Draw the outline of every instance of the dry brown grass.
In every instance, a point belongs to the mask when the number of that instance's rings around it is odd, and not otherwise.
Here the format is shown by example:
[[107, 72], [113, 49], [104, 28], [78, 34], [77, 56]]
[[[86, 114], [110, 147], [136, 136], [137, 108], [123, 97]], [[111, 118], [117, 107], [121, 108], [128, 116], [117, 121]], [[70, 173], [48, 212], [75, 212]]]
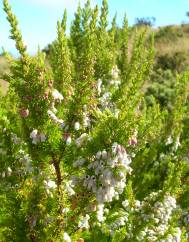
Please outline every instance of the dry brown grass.
[[189, 50], [189, 39], [185, 37], [181, 38], [174, 42], [173, 41], [171, 42], [172, 41], [167, 41], [167, 43], [161, 42], [155, 44], [155, 47], [157, 51], [157, 54], [160, 55], [173, 54], [177, 52], [188, 52]]
[[158, 29], [154, 30], [155, 35], [160, 35], [160, 33], [163, 32], [162, 36], [158, 36], [160, 37], [157, 39], [155, 39], [155, 48], [158, 56], [159, 55], [166, 55], [166, 54], [170, 55], [170, 54], [174, 55], [174, 53], [183, 52], [188, 52], [189, 50], [189, 25], [179, 25], [177, 26], [172, 26], [162, 27]]

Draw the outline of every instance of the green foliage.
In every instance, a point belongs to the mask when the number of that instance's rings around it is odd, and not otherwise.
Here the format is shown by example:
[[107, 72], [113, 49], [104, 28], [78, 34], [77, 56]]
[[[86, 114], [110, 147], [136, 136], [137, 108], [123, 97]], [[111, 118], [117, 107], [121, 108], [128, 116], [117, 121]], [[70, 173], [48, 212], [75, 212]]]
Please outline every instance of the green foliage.
[[126, 72], [128, 68], [128, 43], [129, 37], [128, 22], [125, 14], [124, 18], [122, 31], [121, 35], [122, 33], [121, 39], [122, 43], [121, 44], [121, 53], [119, 61], [119, 67], [121, 71], [121, 75], [123, 79], [125, 78], [127, 73]]
[[151, 80], [148, 85], [146, 92], [146, 99], [148, 104], [151, 104], [152, 102], [150, 95], [151, 97], [151, 95], [156, 98], [162, 107], [166, 107], [170, 110], [172, 106], [173, 99], [175, 95], [176, 78], [172, 72], [171, 70], [167, 70], [163, 71], [162, 69], [156, 69], [158, 70], [154, 70], [151, 76]]
[[54, 86], [59, 89], [63, 90], [63, 95], [68, 95], [67, 91], [69, 88], [69, 84], [71, 81], [72, 77], [71, 72], [72, 74], [72, 64], [70, 55], [70, 51], [68, 47], [67, 39], [66, 34], [66, 28], [67, 14], [65, 10], [62, 22], [58, 21], [57, 26], [57, 39], [52, 45], [50, 50], [50, 54], [49, 58], [53, 73], [53, 78], [55, 81]]
[[183, 36], [184, 34], [181, 28], [179, 31], [176, 31], [173, 26], [168, 26], [164, 27], [161, 27], [157, 33], [155, 37], [157, 41], [161, 39], [164, 39], [164, 41], [168, 40], [169, 41], [174, 41], [172, 40], [176, 41], [178, 38]]
[[26, 54], [26, 48], [23, 43], [22, 36], [18, 28], [18, 22], [15, 15], [12, 13], [11, 8], [8, 2], [8, 0], [4, 0], [6, 1], [3, 1], [4, 6], [4, 10], [7, 14], [7, 19], [9, 22], [11, 26], [11, 39], [15, 40], [16, 44], [16, 47], [18, 51], [19, 51], [22, 56], [25, 56]]
[[170, 69], [171, 70], [174, 72], [181, 72], [187, 69], [186, 67], [187, 59], [188, 54], [183, 52], [174, 52], [176, 53], [161, 55], [157, 57], [157, 64], [156, 62], [157, 67], [158, 67], [164, 70]]

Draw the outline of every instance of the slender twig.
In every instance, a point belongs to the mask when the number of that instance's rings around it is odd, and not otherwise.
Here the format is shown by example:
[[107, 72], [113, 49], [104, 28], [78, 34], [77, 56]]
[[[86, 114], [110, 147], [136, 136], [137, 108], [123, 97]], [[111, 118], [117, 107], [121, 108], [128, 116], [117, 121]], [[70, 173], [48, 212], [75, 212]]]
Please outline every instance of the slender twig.
[[62, 176], [60, 168], [60, 159], [57, 159], [53, 153], [52, 156], [52, 163], [54, 167], [56, 175], [56, 179], [57, 187], [59, 195], [60, 195], [60, 188], [62, 181]]

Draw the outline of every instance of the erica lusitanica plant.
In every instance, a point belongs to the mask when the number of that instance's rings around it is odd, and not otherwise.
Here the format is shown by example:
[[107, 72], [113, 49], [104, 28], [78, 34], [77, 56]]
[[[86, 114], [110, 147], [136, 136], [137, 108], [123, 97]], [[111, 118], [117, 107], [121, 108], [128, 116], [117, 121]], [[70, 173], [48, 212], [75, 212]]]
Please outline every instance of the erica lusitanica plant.
[[67, 36], [66, 10], [62, 19], [57, 24], [57, 38], [50, 46], [47, 56], [40, 49], [34, 57], [29, 55], [18, 26], [18, 22], [7, 0], [3, 0], [4, 7], [10, 26], [10, 36], [15, 42], [20, 57], [16, 59], [4, 52], [10, 64], [10, 72], [3, 77], [9, 84], [9, 90], [6, 96], [0, 98], [0, 242], [91, 242], [95, 241], [104, 242], [112, 241], [121, 242], [187, 242], [189, 238], [189, 142], [188, 121], [189, 107], [188, 102], [189, 72], [182, 73], [177, 78], [171, 112], [165, 109], [160, 109], [155, 99], [151, 98], [150, 106], [145, 103], [145, 87], [150, 79], [154, 56], [153, 38], [140, 29], [129, 27], [126, 16], [123, 21], [123, 26], [118, 28], [115, 15], [111, 25], [108, 21], [108, 1], [103, 0], [101, 10], [97, 6], [92, 8], [88, 0], [83, 7], [79, 5]]

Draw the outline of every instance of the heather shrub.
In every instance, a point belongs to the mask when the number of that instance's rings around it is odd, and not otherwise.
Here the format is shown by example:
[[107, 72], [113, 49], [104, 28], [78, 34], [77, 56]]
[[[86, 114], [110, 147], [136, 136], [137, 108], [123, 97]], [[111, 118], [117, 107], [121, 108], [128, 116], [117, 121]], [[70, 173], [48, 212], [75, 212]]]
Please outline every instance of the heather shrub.
[[119, 37], [119, 46], [116, 41], [115, 17], [110, 30], [108, 27], [108, 3], [104, 0], [100, 12], [97, 5], [93, 10], [88, 0], [83, 9], [79, 6], [71, 27], [70, 36], [66, 36], [66, 11], [62, 20], [57, 23], [57, 37], [49, 51], [49, 64], [46, 64], [45, 53], [39, 50], [36, 56], [30, 57], [23, 42], [16, 17], [12, 12], [7, 0], [3, 0], [4, 8], [11, 27], [11, 38], [15, 40], [16, 46], [21, 58], [15, 60], [5, 53], [10, 63], [10, 73], [5, 75], [4, 79], [9, 82], [10, 86], [7, 96], [1, 97], [0, 122], [0, 153], [1, 161], [0, 172], [1, 176], [0, 185], [0, 238], [4, 241], [68, 241], [176, 241], [188, 241], [188, 188], [187, 184], [189, 167], [187, 150], [188, 144], [185, 121], [188, 114], [188, 71], [178, 76], [175, 86], [175, 94], [172, 101], [172, 113], [160, 108], [158, 103], [151, 97], [151, 105], [147, 105], [144, 96], [144, 83], [150, 78], [154, 55], [152, 38], [150, 47], [145, 45], [146, 33], [136, 34], [133, 44], [132, 53], [128, 54], [128, 24], [125, 16]]

